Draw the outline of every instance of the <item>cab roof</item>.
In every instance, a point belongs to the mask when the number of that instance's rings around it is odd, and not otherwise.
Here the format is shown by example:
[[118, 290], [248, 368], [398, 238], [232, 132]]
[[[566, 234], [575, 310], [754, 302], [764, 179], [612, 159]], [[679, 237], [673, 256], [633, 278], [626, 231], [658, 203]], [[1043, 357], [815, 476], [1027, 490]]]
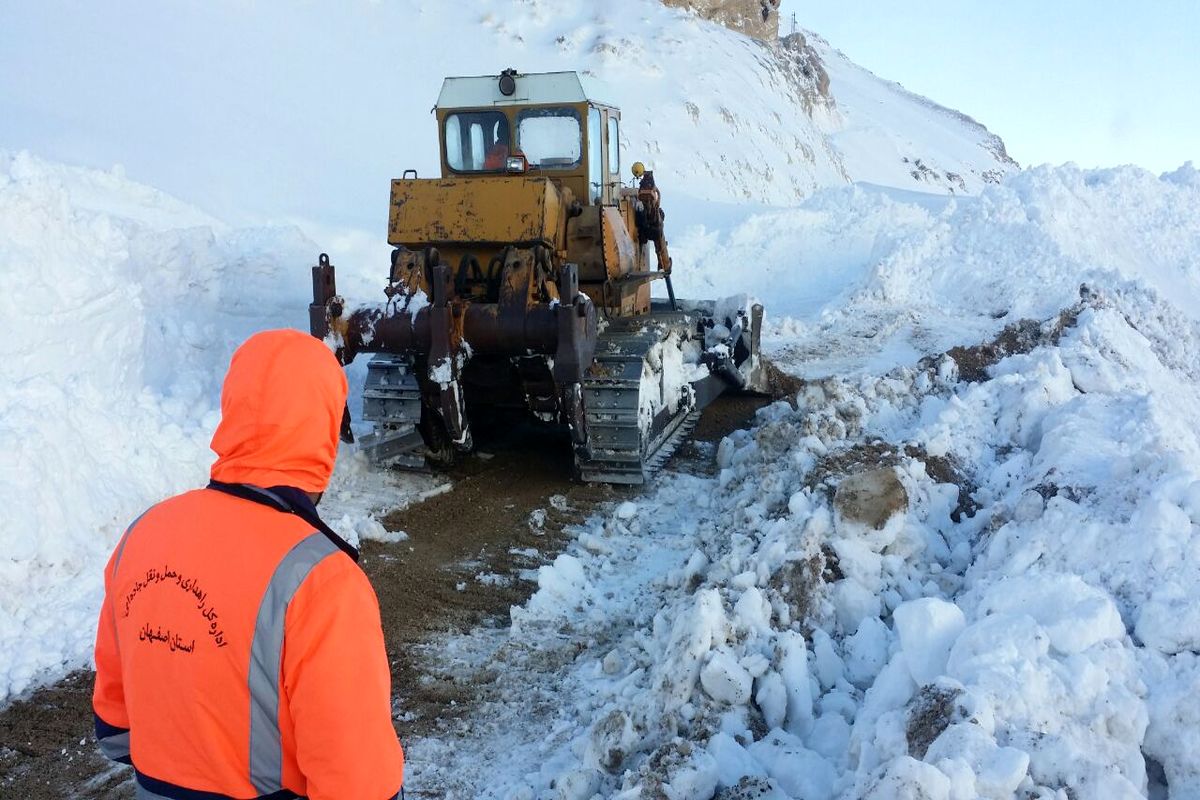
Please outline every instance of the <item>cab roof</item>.
[[476, 108], [490, 106], [535, 105], [589, 102], [605, 106], [616, 107], [610, 100], [612, 94], [602, 83], [590, 76], [571, 71], [560, 72], [516, 74], [516, 91], [510, 96], [503, 95], [499, 88], [500, 75], [491, 75], [471, 77], [449, 77], [444, 80], [437, 104], [437, 108]]

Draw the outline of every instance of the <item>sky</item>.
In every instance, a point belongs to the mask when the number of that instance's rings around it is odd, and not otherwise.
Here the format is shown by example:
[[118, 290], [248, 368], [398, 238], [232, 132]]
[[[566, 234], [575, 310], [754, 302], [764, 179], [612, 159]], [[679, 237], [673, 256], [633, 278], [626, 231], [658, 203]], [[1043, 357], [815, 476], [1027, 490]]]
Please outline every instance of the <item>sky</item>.
[[793, 11], [800, 28], [816, 32], [858, 64], [917, 93], [972, 116], [1004, 139], [1010, 154], [1024, 166], [1072, 161], [1088, 168], [1133, 163], [1156, 172], [1171, 170], [1191, 159], [1200, 165], [1200, 2], [1193, 0], [1156, 0], [1140, 3], [1105, 0], [920, 0], [912, 4], [886, 0], [857, 0], [839, 3], [809, 0], [782, 0], [782, 32], [788, 32]]

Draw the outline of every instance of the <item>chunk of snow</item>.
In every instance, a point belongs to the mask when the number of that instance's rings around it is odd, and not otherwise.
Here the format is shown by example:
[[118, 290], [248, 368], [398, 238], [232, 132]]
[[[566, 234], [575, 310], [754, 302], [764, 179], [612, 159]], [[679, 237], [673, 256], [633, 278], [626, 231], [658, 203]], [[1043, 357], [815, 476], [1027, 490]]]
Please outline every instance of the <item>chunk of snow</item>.
[[967, 625], [961, 609], [953, 603], [935, 598], [923, 598], [901, 604], [893, 612], [893, 618], [902, 654], [914, 681], [919, 685], [930, 684], [944, 673], [950, 650], [958, 636]]
[[1009, 578], [999, 582], [989, 588], [980, 605], [980, 613], [1004, 613], [1027, 614], [1038, 622], [1047, 632], [1052, 647], [1064, 654], [1080, 652], [1099, 642], [1122, 638], [1125, 634], [1125, 628], [1114, 602], [1108, 594], [1088, 584], [1076, 575], [1031, 575]]
[[781, 730], [775, 730], [749, 746], [748, 751], [789, 796], [811, 800], [829, 800], [833, 797], [836, 772], [827, 760], [815, 752], [805, 747], [799, 738]]
[[873, 783], [863, 800], [949, 800], [952, 787], [950, 779], [933, 765], [921, 762], [907, 756], [903, 756], [891, 761], [882, 776]]
[[779, 672], [787, 691], [787, 708], [786, 727], [789, 733], [799, 736], [805, 735], [811, 726], [813, 714], [812, 704], [813, 690], [808, 670], [807, 647], [803, 636], [794, 631], [785, 631], [780, 633], [776, 640], [779, 663]]
[[707, 693], [715, 700], [733, 705], [742, 705], [750, 700], [752, 679], [749, 673], [735, 660], [725, 653], [718, 651], [713, 654], [700, 673], [700, 682]]
[[783, 680], [777, 672], [769, 671], [758, 679], [755, 701], [763, 716], [766, 726], [770, 729], [782, 728], [786, 718], [788, 698], [787, 689]]
[[719, 788], [726, 788], [734, 786], [745, 776], [766, 776], [766, 771], [748, 751], [731, 736], [725, 733], [718, 733], [709, 739], [707, 749], [716, 762]]
[[846, 676], [854, 685], [864, 688], [870, 685], [887, 662], [890, 639], [888, 627], [877, 617], [867, 616], [856, 632], [846, 639], [845, 647], [846, 659]]

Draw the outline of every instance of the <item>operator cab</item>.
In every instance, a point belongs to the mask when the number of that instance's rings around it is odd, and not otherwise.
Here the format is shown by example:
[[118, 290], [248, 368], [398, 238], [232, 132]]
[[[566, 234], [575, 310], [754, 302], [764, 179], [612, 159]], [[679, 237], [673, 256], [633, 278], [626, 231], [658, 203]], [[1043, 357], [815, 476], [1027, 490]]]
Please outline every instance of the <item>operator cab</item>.
[[620, 110], [599, 98], [609, 96], [598, 83], [573, 71], [522, 75], [510, 69], [496, 76], [445, 78], [436, 108], [440, 132], [442, 178], [485, 178], [503, 176], [548, 177], [570, 189], [575, 196], [590, 205], [616, 205], [620, 197], [619, 128]]

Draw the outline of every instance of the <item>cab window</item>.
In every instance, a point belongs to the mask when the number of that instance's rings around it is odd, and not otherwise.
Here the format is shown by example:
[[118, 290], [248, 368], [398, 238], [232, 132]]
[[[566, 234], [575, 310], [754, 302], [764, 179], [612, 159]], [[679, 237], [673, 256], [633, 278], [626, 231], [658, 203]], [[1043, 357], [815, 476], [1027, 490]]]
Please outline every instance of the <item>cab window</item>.
[[619, 180], [620, 171], [619, 154], [619, 142], [618, 119], [610, 113], [608, 120], [608, 165], [610, 180]]
[[576, 167], [580, 164], [582, 153], [582, 137], [580, 115], [575, 109], [567, 107], [524, 109], [517, 116], [517, 143], [531, 169], [567, 169]]
[[505, 170], [506, 159], [510, 152], [511, 142], [508, 119], [503, 113], [495, 111], [461, 112], [448, 115], [445, 122], [444, 133], [447, 163], [454, 172], [501, 172]]
[[602, 142], [602, 124], [601, 113], [599, 109], [593, 107], [589, 109], [588, 124], [588, 137], [589, 143], [588, 152], [589, 172], [588, 176], [590, 201], [594, 204], [600, 202], [602, 196], [603, 184], [602, 172], [604, 153]]

